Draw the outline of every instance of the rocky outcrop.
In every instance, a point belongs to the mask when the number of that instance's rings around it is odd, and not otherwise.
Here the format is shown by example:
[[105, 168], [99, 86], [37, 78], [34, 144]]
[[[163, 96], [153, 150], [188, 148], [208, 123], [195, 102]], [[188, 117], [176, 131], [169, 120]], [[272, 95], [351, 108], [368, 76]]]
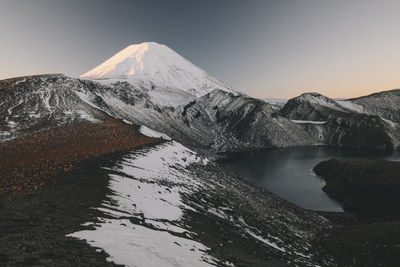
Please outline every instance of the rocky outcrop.
[[390, 215], [394, 214], [399, 215], [400, 193], [400, 163], [392, 161], [352, 161], [328, 160], [320, 163], [312, 169], [318, 175], [324, 177], [326, 184], [323, 189], [328, 195], [342, 203], [346, 211], [354, 211], [366, 213]]

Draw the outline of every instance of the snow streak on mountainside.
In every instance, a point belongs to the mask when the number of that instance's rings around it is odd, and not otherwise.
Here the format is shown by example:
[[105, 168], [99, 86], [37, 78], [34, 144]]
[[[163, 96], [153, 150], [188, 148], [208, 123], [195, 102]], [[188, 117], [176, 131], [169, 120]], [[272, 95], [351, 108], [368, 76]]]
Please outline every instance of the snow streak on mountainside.
[[81, 75], [82, 78], [96, 79], [101, 80], [125, 80], [131, 83], [144, 83], [146, 87], [151, 88], [154, 86], [164, 88], [171, 88], [183, 90], [197, 96], [205, 95], [215, 89], [219, 89], [231, 92], [233, 92], [230, 88], [208, 74], [165, 45], [152, 42], [147, 42], [139, 44], [130, 45], [97, 67]]

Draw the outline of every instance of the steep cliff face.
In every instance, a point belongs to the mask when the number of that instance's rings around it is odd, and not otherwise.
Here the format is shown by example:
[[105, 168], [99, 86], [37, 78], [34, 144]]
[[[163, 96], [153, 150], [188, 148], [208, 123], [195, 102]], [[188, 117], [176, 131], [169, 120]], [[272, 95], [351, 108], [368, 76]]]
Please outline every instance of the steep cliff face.
[[345, 117], [333, 118], [328, 120], [326, 124], [324, 124], [324, 143], [331, 145], [338, 145], [351, 147], [370, 148], [375, 148], [392, 149], [397, 148], [398, 144], [397, 138], [390, 135], [393, 130], [391, 125], [382, 120], [379, 116], [375, 116], [362, 114], [353, 114]]
[[393, 149], [400, 149], [400, 129], [399, 125], [387, 121], [378, 116], [363, 114], [351, 114], [344, 117], [332, 117], [322, 124], [307, 123], [301, 124], [308, 133], [318, 139], [319, 143], [329, 145], [362, 148]]

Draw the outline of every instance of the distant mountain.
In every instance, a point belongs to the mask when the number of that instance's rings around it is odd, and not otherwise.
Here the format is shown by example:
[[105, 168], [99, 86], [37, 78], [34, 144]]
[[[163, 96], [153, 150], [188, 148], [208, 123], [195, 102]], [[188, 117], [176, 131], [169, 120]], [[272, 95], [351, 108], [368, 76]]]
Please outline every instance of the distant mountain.
[[[400, 89], [393, 89], [395, 90], [390, 90], [372, 94], [365, 96], [360, 97], [347, 100], [346, 103], [352, 103], [359, 111], [364, 113], [377, 115], [385, 119], [395, 122], [400, 123]], [[341, 104], [346, 101], [340, 101]]]
[[231, 88], [214, 78], [210, 76], [204, 71], [193, 64], [171, 49], [164, 45], [153, 42], [145, 42], [145, 43], [130, 45], [93, 69], [81, 75], [82, 78], [101, 80], [124, 80], [134, 84], [140, 83], [149, 88], [154, 87], [179, 89], [190, 93], [196, 96], [202, 96], [216, 89], [233, 92]]
[[379, 116], [384, 119], [394, 122], [400, 122], [400, 89], [393, 89], [395, 90], [390, 90], [350, 99], [332, 99], [317, 93], [305, 93], [289, 100], [287, 102], [280, 111], [280, 113], [287, 118], [295, 120], [316, 121], [325, 121], [330, 117], [336, 117], [348, 115], [351, 113], [360, 113]]
[[293, 121], [301, 124], [307, 132], [319, 140], [320, 143], [331, 145], [372, 148], [397, 149], [400, 147], [400, 126], [398, 123], [400, 116], [400, 90], [392, 90], [352, 99], [338, 100], [331, 99], [318, 93], [305, 93], [288, 101], [280, 111], [281, 115]]
[[336, 101], [329, 98], [318, 93], [305, 93], [289, 100], [287, 102], [280, 111], [280, 114], [287, 118], [295, 120], [314, 121], [326, 121], [331, 115], [337, 116], [341, 116], [352, 112], [343, 106], [339, 105]]

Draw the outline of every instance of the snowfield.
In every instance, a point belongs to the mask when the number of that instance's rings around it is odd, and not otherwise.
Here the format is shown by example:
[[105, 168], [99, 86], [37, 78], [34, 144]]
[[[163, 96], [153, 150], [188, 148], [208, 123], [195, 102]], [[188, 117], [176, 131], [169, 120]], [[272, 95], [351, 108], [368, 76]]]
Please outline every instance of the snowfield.
[[[110, 189], [115, 193], [110, 196], [111, 201], [104, 203], [99, 209], [112, 218], [100, 218], [101, 224], [94, 224], [96, 231], [83, 231], [75, 233], [68, 236], [86, 240], [93, 246], [101, 248], [110, 255], [109, 260], [119, 264], [131, 266], [208, 266], [218, 260], [207, 254], [208, 247], [192, 239], [193, 232], [185, 227], [180, 220], [187, 206], [182, 202], [181, 193], [189, 194], [198, 188], [201, 184], [190, 178], [185, 171], [186, 166], [195, 162], [207, 165], [208, 160], [199, 156], [196, 153], [173, 141], [142, 152], [133, 153], [117, 164], [110, 172]], [[157, 135], [148, 128], [144, 128], [144, 132]]]

